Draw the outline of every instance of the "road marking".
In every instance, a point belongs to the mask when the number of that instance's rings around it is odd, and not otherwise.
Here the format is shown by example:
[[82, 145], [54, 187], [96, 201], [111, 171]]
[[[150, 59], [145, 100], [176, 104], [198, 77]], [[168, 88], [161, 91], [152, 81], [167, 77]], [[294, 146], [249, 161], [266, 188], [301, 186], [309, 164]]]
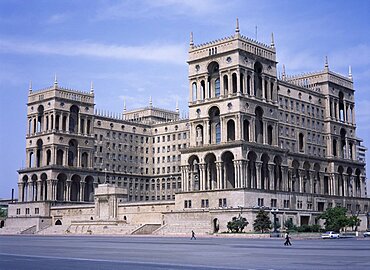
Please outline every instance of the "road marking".
[[[178, 268], [185, 267], [193, 268], [216, 269], [236, 269], [251, 270], [255, 270], [253, 269], [239, 268], [231, 267], [233, 268], [228, 268], [216, 266], [209, 266], [189, 264], [181, 264], [169, 263], [147, 262], [142, 262], [122, 260], [114, 260], [86, 258], [66, 257], [51, 256], [39, 255], [13, 254], [15, 253], [0, 253], [0, 255], [7, 256], [21, 257], [25, 258], [48, 259], [62, 260], [85, 261], [96, 262], [117, 263], [121, 263], [119, 264], [126, 263], [144, 265], [153, 265], [160, 266], [165, 267], [163, 266], [180, 267]], [[274, 269], [270, 269], [268, 270], [272, 270]]]

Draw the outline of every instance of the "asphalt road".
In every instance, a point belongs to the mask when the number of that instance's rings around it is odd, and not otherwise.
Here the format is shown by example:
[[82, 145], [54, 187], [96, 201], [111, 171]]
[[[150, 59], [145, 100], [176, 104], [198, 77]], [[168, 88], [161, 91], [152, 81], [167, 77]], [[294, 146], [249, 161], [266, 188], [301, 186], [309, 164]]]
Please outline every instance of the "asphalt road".
[[84, 269], [93, 270], [110, 269], [141, 269], [145, 270], [168, 269], [297, 269], [301, 270], [310, 269], [344, 269], [359, 270], [370, 269], [370, 239], [292, 240], [293, 246], [285, 247], [282, 239], [250, 239], [209, 237], [205, 238], [199, 237], [195, 241], [187, 238], [151, 237], [132, 237], [62, 236], [0, 236], [0, 270], [7, 270], [45, 270]]

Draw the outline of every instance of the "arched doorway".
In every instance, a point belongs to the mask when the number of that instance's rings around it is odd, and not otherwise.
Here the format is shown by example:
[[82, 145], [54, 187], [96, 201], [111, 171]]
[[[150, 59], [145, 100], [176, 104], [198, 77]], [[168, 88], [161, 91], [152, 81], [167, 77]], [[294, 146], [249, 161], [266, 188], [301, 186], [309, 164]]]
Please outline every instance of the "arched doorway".
[[77, 175], [73, 175], [71, 179], [71, 189], [70, 200], [73, 201], [79, 201], [80, 199], [80, 183], [81, 177]]
[[59, 220], [56, 220], [55, 225], [59, 226], [63, 224], [62, 223], [61, 220], [57, 219]]
[[219, 231], [219, 222], [218, 218], [214, 218], [213, 221], [213, 233], [218, 233]]
[[220, 185], [221, 188], [232, 189], [230, 188], [235, 188], [235, 174], [233, 160], [234, 162], [234, 155], [229, 151], [226, 152], [221, 155], [222, 165], [222, 179]]

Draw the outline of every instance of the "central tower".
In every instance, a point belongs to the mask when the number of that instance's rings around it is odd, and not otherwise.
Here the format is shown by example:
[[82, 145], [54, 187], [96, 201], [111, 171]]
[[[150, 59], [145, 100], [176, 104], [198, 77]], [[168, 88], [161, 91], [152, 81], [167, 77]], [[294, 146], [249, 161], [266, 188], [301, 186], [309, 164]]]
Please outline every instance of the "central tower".
[[246, 161], [255, 162], [257, 153], [264, 149], [272, 147], [279, 151], [277, 137], [278, 137], [277, 98], [276, 54], [273, 37], [269, 46], [240, 35], [238, 20], [237, 22], [234, 36], [232, 36], [199, 45], [194, 45], [192, 33], [190, 38], [189, 59], [189, 117], [191, 137], [190, 148], [183, 151], [183, 167], [184, 191], [244, 188], [261, 188], [270, 183], [264, 183], [257, 179], [255, 166], [248, 166]]

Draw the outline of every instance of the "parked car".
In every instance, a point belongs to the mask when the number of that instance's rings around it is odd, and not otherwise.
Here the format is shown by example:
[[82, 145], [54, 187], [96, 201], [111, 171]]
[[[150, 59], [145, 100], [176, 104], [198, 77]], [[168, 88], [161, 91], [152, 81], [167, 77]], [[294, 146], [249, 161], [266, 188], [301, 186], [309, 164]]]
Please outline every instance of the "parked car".
[[336, 239], [340, 237], [339, 235], [340, 234], [333, 231], [328, 231], [324, 233], [321, 236], [322, 239]]
[[367, 229], [369, 230], [365, 230], [367, 231], [363, 233], [364, 237], [370, 237], [370, 229]]

